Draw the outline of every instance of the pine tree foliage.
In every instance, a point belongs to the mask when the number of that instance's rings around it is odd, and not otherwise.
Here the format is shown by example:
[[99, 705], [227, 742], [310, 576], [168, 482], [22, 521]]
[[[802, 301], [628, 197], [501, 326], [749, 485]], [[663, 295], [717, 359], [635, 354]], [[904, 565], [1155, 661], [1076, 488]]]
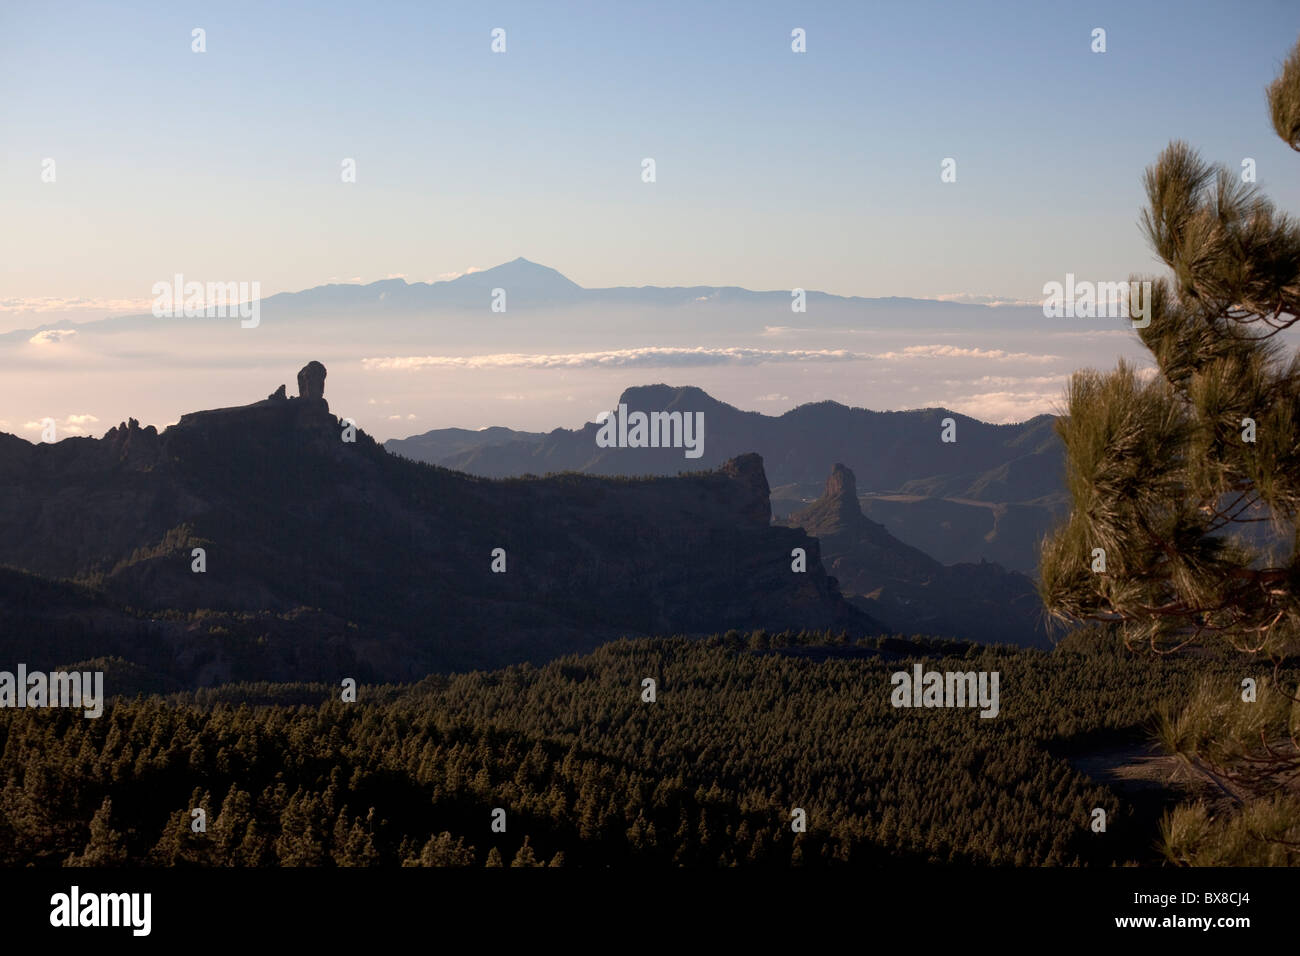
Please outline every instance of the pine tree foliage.
[[[1236, 686], [1239, 669], [1211, 659], [1141, 659], [1096, 632], [1072, 637], [1053, 652], [883, 637], [846, 644], [835, 635], [785, 633], [771, 637], [783, 650], [750, 650], [750, 635], [622, 641], [540, 666], [430, 678], [411, 686], [367, 689], [363, 703], [343, 704], [331, 685], [262, 686], [263, 705], [248, 707], [246, 689], [217, 688], [170, 696], [111, 700], [97, 721], [66, 710], [0, 709], [0, 864], [51, 866], [80, 861], [207, 866], [468, 866], [817, 867], [899, 862], [1016, 865], [1153, 862], [1160, 807], [1142, 811], [1081, 771], [1071, 757], [1133, 740], [1209, 673], [1223, 686]], [[896, 710], [890, 703], [891, 675], [915, 663], [940, 671], [999, 671], [1002, 711], [991, 721], [971, 709]], [[1090, 811], [1100, 805], [1110, 812], [1114, 835], [1100, 841], [1089, 831]], [[641, 679], [651, 672], [660, 678], [657, 702], [641, 701]], [[207, 807], [206, 832], [192, 832], [190, 810]], [[506, 833], [489, 829], [495, 807], [509, 811]], [[795, 807], [806, 811], [806, 833], [791, 829]], [[1195, 744], [1199, 730], [1186, 723], [1178, 731]]]
[[[1071, 379], [1058, 429], [1067, 453], [1067, 485], [1074, 505], [1069, 520], [1042, 545], [1040, 589], [1049, 612], [1062, 621], [1114, 621], [1127, 645], [1166, 655], [1190, 647], [1224, 647], [1273, 665], [1273, 674], [1258, 676], [1258, 698], [1250, 703], [1239, 687], [1206, 684], [1161, 731], [1167, 747], [1216, 781], [1227, 806], [1182, 810], [1165, 826], [1166, 853], [1179, 862], [1278, 860], [1278, 846], [1300, 852], [1300, 803], [1295, 790], [1300, 758], [1294, 734], [1298, 704], [1294, 681], [1282, 680], [1282, 669], [1300, 650], [1300, 353], [1286, 335], [1300, 315], [1300, 225], [1273, 205], [1240, 170], [1205, 162], [1186, 142], [1173, 142], [1145, 172], [1144, 235], [1173, 275], [1150, 281], [1149, 325], [1134, 325], [1154, 361], [1154, 375], [1122, 362], [1114, 372], [1081, 371]], [[1300, 49], [1298, 44], [1267, 93], [1273, 127], [1289, 146], [1300, 151]], [[1263, 812], [1257, 799], [1290, 819], [1290, 827], [1243, 825]], [[1247, 852], [1238, 838], [1250, 832], [1274, 848]], [[1206, 842], [1214, 832], [1223, 838], [1217, 850]]]

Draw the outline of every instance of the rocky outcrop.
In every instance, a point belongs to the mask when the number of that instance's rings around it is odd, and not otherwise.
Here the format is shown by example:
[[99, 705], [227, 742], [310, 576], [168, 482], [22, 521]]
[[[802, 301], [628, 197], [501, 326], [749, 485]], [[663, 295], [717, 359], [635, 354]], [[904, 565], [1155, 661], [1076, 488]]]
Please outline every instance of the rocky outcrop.
[[[701, 635], [737, 628], [845, 630], [857, 636], [888, 630], [846, 601], [820, 563], [818, 542], [797, 529], [771, 526], [766, 475], [758, 455], [740, 455], [713, 471], [633, 479], [564, 474], [537, 479], [488, 480], [416, 463], [387, 453], [361, 430], [350, 443], [323, 399], [324, 368], [301, 374], [302, 396], [188, 414], [161, 434], [128, 422], [102, 439], [70, 439], [51, 446], [0, 441], [0, 564], [56, 579], [92, 584], [101, 601], [146, 617], [150, 668], [163, 659], [176, 680], [334, 680], [355, 670], [387, 680], [413, 679], [435, 670], [493, 667], [583, 650], [624, 635]], [[116, 655], [134, 639], [130, 616], [100, 615]], [[792, 572], [791, 551], [806, 551], [807, 571]], [[205, 549], [205, 571], [193, 571], [193, 548]]]
[[856, 501], [857, 495], [856, 479], [852, 471], [841, 463], [837, 463], [832, 466], [832, 471], [827, 480], [824, 497], [846, 498], [850, 500]]
[[984, 642], [1044, 646], [1048, 640], [1041, 605], [1032, 581], [1022, 574], [1011, 572], [994, 563], [944, 565], [923, 552], [897, 539], [883, 526], [863, 515], [852, 470], [837, 462], [827, 480], [823, 496], [790, 516], [787, 524], [804, 530], [821, 541], [823, 562], [848, 597], [873, 616], [902, 633], [953, 637]]
[[749, 453], [723, 463], [719, 471], [734, 481], [733, 493], [738, 501], [738, 510], [742, 520], [757, 526], [767, 526], [771, 523], [770, 491], [760, 455]]
[[297, 378], [299, 397], [310, 400], [322, 400], [326, 375], [326, 368], [319, 361], [311, 361], [298, 372]]
[[128, 421], [108, 430], [101, 441], [101, 445], [111, 451], [119, 462], [128, 463], [141, 467], [152, 466], [161, 459], [162, 452], [157, 429], [152, 425], [142, 428], [136, 419], [130, 417]]
[[800, 513], [804, 522], [811, 522], [824, 534], [830, 534], [849, 528], [862, 527], [862, 512], [858, 501], [856, 479], [853, 472], [841, 463], [835, 463], [827, 480], [821, 500]]

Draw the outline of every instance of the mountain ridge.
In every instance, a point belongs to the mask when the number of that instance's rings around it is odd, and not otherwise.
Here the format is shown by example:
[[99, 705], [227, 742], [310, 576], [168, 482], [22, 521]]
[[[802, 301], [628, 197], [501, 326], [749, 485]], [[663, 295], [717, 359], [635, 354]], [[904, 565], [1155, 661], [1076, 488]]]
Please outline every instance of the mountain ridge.
[[[85, 626], [99, 634], [101, 653], [145, 654], [149, 668], [184, 685], [230, 680], [411, 679], [432, 671], [544, 660], [621, 636], [663, 633], [700, 634], [743, 628], [845, 629], [859, 634], [889, 631], [843, 599], [821, 564], [815, 538], [770, 524], [769, 488], [760, 456], [745, 454], [684, 477], [631, 479], [578, 475], [532, 480], [491, 480], [418, 463], [390, 454], [359, 428], [352, 437], [323, 397], [324, 367], [319, 385], [292, 399], [282, 389], [249, 405], [190, 412], [163, 432], [130, 419], [98, 439], [70, 438], [47, 444], [0, 442], [0, 566], [92, 588], [103, 607]], [[29, 663], [85, 647], [85, 633], [48, 633], [58, 608], [26, 625]], [[0, 626], [31, 618], [5, 583], [23, 593], [32, 587], [23, 577], [0, 579]], [[792, 574], [789, 555], [797, 547], [807, 552], [807, 573]]]
[[[507, 290], [507, 309], [591, 305], [659, 307], [705, 305], [774, 305], [789, 314], [791, 294], [789, 289], [755, 290], [733, 285], [583, 287], [552, 267], [519, 257], [492, 267], [445, 279], [411, 282], [400, 276], [364, 282], [327, 282], [297, 290], [276, 292], [260, 299], [261, 308], [270, 308], [272, 321], [282, 309], [287, 315], [306, 310], [328, 313], [360, 307], [403, 310], [439, 308], [468, 309], [487, 308], [493, 287]], [[806, 303], [869, 309], [937, 310], [953, 316], [996, 314], [1016, 319], [1042, 319], [1041, 308], [1035, 305], [999, 305], [899, 296], [870, 297], [841, 295], [818, 290], [805, 290]], [[145, 312], [116, 312], [101, 318], [83, 321], [66, 320], [0, 333], [0, 342], [23, 342], [39, 332], [75, 326], [79, 332], [135, 327], [152, 322], [168, 322]]]
[[[1051, 415], [1040, 415], [1016, 424], [991, 424], [942, 408], [877, 412], [828, 400], [804, 404], [776, 416], [736, 408], [695, 387], [660, 384], [624, 388], [616, 404], [643, 411], [702, 411], [705, 423], [704, 453], [689, 463], [676, 448], [600, 448], [595, 440], [600, 426], [590, 421], [580, 428], [524, 433], [502, 429], [476, 436], [436, 429], [404, 439], [390, 439], [384, 446], [399, 455], [488, 477], [571, 472], [612, 475], [663, 474], [717, 465], [733, 455], [752, 450], [761, 455], [771, 485], [773, 510], [780, 518], [820, 495], [827, 468], [839, 461], [856, 473], [863, 508], [897, 537], [946, 563], [992, 560], [1018, 571], [1033, 573], [1037, 563], [1037, 543], [1065, 510], [1064, 457]], [[957, 442], [942, 442], [943, 420], [955, 421]]]

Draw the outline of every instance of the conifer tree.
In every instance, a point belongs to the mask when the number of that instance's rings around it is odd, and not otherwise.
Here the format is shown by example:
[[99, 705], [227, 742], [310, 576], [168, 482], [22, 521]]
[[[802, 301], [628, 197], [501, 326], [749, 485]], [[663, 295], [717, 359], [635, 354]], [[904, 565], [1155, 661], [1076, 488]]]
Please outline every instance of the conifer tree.
[[516, 853], [511, 863], [511, 867], [537, 867], [543, 865], [537, 859], [533, 848], [527, 835], [522, 844]]
[[[1222, 649], [1272, 666], [1244, 666], [1241, 676], [1259, 678], [1258, 701], [1251, 703], [1235, 684], [1208, 684], [1162, 727], [1162, 742], [1213, 781], [1235, 812], [1184, 807], [1165, 821], [1165, 853], [1177, 863], [1252, 863], [1300, 860], [1300, 798], [1283, 787], [1300, 769], [1295, 675], [1287, 670], [1300, 646], [1300, 353], [1286, 346], [1282, 334], [1300, 317], [1300, 227], [1262, 194], [1253, 182], [1254, 159], [1240, 169], [1205, 162], [1187, 143], [1171, 142], [1145, 174], [1144, 233], [1173, 276], [1151, 280], [1148, 310], [1134, 326], [1156, 365], [1152, 377], [1123, 362], [1113, 373], [1079, 372], [1067, 387], [1066, 412], [1056, 426], [1065, 446], [1072, 514], [1043, 545], [1040, 569], [1042, 598], [1061, 621], [1108, 621], [1127, 646], [1163, 655], [1192, 644]], [[1266, 93], [1274, 130], [1294, 150], [1300, 151], [1300, 48], [1298, 44]]]
[[124, 865], [128, 859], [128, 852], [123, 835], [111, 827], [112, 809], [111, 798], [105, 797], [100, 807], [95, 813], [90, 823], [90, 839], [80, 855], [70, 857], [65, 864], [71, 866], [100, 867]]

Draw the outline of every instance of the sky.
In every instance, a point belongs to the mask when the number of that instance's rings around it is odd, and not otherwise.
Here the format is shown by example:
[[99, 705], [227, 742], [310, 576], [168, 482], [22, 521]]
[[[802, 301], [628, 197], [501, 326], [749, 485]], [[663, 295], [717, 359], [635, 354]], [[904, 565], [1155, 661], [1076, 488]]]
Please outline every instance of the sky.
[[[177, 274], [259, 283], [264, 296], [339, 281], [436, 280], [522, 257], [556, 268], [580, 285], [735, 285], [755, 289], [816, 288], [841, 295], [1041, 301], [1043, 284], [1072, 273], [1110, 280], [1158, 268], [1139, 231], [1142, 171], [1171, 139], [1185, 138], [1215, 162], [1255, 160], [1260, 187], [1283, 208], [1300, 209], [1297, 157], [1271, 131], [1263, 92], [1300, 33], [1300, 6], [1291, 1], [1204, 2], [594, 3], [5, 3], [0, 14], [0, 332], [33, 327], [52, 317], [80, 322], [147, 308], [153, 284]], [[0, 384], [0, 422], [28, 416], [4, 406], [18, 398]], [[956, 182], [940, 181], [944, 159], [956, 159]], [[793, 29], [806, 31], [806, 53], [791, 51]], [[1094, 28], [1106, 30], [1106, 52], [1092, 52]], [[506, 52], [491, 51], [495, 28], [505, 30]], [[655, 182], [642, 181], [643, 159], [655, 159]], [[343, 161], [355, 160], [356, 182], [342, 182]], [[204, 30], [205, 53], [193, 52], [193, 29]]]

